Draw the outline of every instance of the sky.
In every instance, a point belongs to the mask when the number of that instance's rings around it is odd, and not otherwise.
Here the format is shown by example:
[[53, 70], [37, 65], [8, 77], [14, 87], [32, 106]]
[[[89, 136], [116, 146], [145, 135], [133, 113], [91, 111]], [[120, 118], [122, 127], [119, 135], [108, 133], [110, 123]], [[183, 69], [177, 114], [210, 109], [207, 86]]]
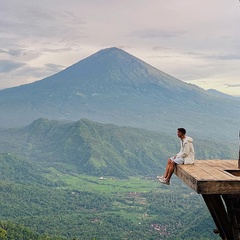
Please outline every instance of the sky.
[[0, 0], [0, 89], [17, 86], [39, 80], [54, 74], [102, 49], [113, 47], [118, 47], [164, 72], [185, 82], [197, 85], [205, 89], [215, 89], [227, 94], [240, 96], [240, 0], [94, 0]]

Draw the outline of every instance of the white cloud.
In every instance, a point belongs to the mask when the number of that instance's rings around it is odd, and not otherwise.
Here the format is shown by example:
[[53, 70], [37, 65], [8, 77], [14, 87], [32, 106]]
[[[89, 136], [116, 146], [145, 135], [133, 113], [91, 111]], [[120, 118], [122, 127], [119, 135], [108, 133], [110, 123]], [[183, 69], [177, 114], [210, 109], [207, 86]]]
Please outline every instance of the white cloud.
[[141, 38], [156, 38], [160, 39], [165, 38], [163, 39], [175, 38], [184, 34], [184, 32], [179, 31], [175, 31], [173, 32], [164, 30], [156, 29], [141, 29], [143, 30], [135, 31], [129, 34], [129, 36]]

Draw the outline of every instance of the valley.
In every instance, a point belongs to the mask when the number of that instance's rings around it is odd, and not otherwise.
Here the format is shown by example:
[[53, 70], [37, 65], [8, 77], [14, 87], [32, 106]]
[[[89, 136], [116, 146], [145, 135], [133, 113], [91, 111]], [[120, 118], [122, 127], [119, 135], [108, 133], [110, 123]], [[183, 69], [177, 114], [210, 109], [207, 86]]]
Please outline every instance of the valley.
[[[24, 239], [54, 239], [59, 240], [66, 239], [70, 240], [95, 239], [117, 240], [124, 239], [159, 239], [166, 238], [171, 240], [180, 239], [200, 239], [205, 240], [218, 238], [212, 231], [215, 227], [202, 198], [187, 187], [174, 175], [170, 186], [161, 185], [155, 177], [163, 172], [166, 164], [167, 157], [180, 149], [178, 139], [164, 134], [148, 130], [126, 127], [121, 127], [111, 124], [102, 124], [85, 119], [75, 122], [52, 121], [45, 119], [38, 119], [26, 127], [11, 129], [1, 129], [0, 133], [2, 137], [0, 143], [1, 152], [0, 157], [0, 218], [3, 224], [20, 224], [30, 229], [23, 233]], [[231, 144], [196, 139], [196, 153], [199, 158], [216, 158], [220, 159], [233, 158], [235, 153]]]
[[[127, 179], [107, 178], [103, 180], [93, 176], [62, 173], [53, 169], [49, 170], [50, 172], [44, 176], [53, 183], [51, 187], [39, 184], [35, 185], [25, 184], [2, 183], [0, 188], [1, 202], [1, 219], [8, 220], [29, 227], [39, 233], [51, 236], [58, 235], [60, 239], [159, 239], [167, 237], [167, 239], [189, 239], [201, 239], [199, 236], [206, 236], [202, 239], [214, 239], [214, 235], [212, 229], [214, 225], [200, 196], [194, 193], [180, 182], [181, 181], [174, 176], [171, 187], [162, 185], [152, 178], [146, 177], [131, 177]], [[193, 217], [197, 221], [192, 221]]]

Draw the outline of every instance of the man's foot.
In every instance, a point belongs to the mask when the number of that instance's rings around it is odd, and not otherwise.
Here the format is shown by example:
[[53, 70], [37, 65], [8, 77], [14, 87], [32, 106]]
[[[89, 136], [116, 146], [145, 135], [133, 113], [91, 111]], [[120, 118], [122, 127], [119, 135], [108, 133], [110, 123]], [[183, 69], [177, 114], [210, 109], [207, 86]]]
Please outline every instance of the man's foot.
[[164, 179], [164, 175], [160, 175], [162, 176], [157, 176], [158, 179]]
[[169, 181], [164, 178], [163, 179], [159, 178], [158, 180], [162, 183], [168, 185], [170, 185], [170, 181]]

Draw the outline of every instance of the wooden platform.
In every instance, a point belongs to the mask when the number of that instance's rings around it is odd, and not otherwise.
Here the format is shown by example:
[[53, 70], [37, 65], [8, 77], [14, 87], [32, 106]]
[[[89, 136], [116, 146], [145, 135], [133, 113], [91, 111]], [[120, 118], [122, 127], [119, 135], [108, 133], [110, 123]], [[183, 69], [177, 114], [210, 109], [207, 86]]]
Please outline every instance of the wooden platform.
[[240, 171], [238, 168], [238, 160], [196, 160], [194, 165], [178, 165], [175, 169], [175, 174], [187, 185], [200, 194], [240, 194]]
[[187, 185], [200, 194], [201, 194], [217, 227], [214, 232], [219, 234], [222, 240], [240, 240], [240, 169], [238, 169], [238, 160], [196, 160], [194, 165], [177, 165], [175, 169], [175, 174]]

